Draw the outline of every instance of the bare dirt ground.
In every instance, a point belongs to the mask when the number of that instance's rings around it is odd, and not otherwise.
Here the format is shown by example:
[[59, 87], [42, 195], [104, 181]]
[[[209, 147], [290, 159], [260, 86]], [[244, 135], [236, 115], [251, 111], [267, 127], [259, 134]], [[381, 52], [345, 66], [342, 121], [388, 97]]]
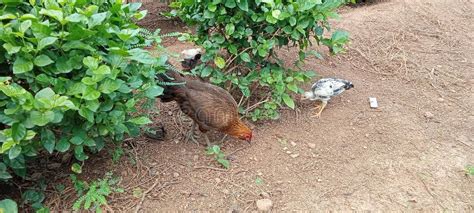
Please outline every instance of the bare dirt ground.
[[[176, 107], [159, 105], [160, 115], [155, 117], [168, 129], [167, 140], [161, 142], [143, 139], [134, 142], [135, 146], [126, 152], [137, 163], [131, 164], [127, 157], [118, 165], [109, 163], [100, 167], [112, 168], [123, 177], [122, 185], [127, 192], [117, 195], [109, 204], [113, 210], [131, 212], [139, 204], [142, 212], [181, 210], [188, 211], [256, 211], [256, 200], [266, 197], [273, 201], [273, 211], [351, 211], [407, 211], [474, 211], [474, 179], [465, 175], [465, 166], [474, 164], [474, 86], [474, 4], [472, 0], [394, 1], [368, 6], [344, 9], [341, 20], [334, 23], [336, 27], [345, 29], [351, 33], [352, 41], [346, 54], [334, 57], [327, 56], [325, 60], [309, 59], [306, 68], [314, 70], [321, 76], [336, 76], [352, 80], [355, 88], [332, 100], [320, 119], [311, 118], [313, 103], [300, 103], [299, 111], [285, 110], [280, 121], [256, 123], [253, 144], [230, 140], [223, 145], [224, 152], [232, 155], [231, 170], [220, 170], [212, 158], [205, 155], [204, 147], [181, 141], [181, 134], [189, 125], [179, 118], [180, 113]], [[280, 57], [293, 61], [296, 50], [281, 50]], [[378, 109], [369, 109], [368, 97], [376, 97], [381, 105]], [[177, 52], [190, 46], [183, 44], [175, 44], [169, 47]]]

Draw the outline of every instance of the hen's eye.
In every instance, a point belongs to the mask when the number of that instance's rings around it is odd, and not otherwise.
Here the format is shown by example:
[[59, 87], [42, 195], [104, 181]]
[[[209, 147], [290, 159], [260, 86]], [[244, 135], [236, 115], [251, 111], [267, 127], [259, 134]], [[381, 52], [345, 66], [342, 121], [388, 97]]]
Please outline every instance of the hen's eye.
[[330, 88], [333, 88], [332, 84], [331, 86], [330, 84]]

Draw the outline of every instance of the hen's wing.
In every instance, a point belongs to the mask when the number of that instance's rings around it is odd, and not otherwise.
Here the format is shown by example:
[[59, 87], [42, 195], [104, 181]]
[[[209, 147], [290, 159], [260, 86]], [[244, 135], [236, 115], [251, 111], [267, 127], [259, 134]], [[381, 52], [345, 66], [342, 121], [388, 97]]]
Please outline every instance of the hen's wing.
[[183, 106], [182, 110], [196, 121], [200, 126], [201, 130], [217, 129], [221, 129], [225, 128], [238, 117], [237, 104], [230, 94], [222, 88], [199, 81], [188, 81], [187, 88], [185, 94], [186, 95], [185, 102], [181, 105]]
[[338, 95], [344, 91], [346, 86], [349, 82], [345, 80], [341, 79], [328, 78], [324, 78], [322, 79], [321, 79], [312, 86], [312, 90], [314, 94], [318, 97], [322, 99], [327, 99], [327, 100], [334, 96]]

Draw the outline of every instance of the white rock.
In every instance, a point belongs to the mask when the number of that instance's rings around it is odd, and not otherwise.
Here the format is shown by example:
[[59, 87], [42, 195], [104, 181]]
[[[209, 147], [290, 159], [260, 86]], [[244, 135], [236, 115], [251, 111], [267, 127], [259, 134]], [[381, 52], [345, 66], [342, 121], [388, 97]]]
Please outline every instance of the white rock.
[[424, 117], [428, 118], [429, 119], [433, 118], [434, 117], [433, 113], [429, 112], [425, 112]]
[[300, 155], [298, 154], [294, 154], [290, 155], [292, 158], [296, 158]]
[[313, 149], [316, 148], [316, 144], [312, 143], [309, 143], [307, 144], [309, 148]]
[[293, 147], [297, 145], [294, 141], [291, 141], [290, 143]]
[[273, 205], [273, 202], [271, 200], [266, 198], [267, 199], [263, 199], [257, 200], [256, 204], [259, 211], [270, 211]]

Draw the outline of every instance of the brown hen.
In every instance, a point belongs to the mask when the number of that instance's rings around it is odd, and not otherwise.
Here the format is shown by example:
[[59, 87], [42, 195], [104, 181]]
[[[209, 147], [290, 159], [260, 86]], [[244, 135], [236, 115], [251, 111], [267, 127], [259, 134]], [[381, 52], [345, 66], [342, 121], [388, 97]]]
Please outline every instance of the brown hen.
[[[241, 121], [238, 111], [238, 107], [236, 102], [230, 94], [225, 90], [219, 87], [195, 78], [182, 75], [175, 71], [170, 70], [163, 74], [158, 75], [159, 81], [167, 82], [180, 83], [185, 82], [185, 84], [164, 86], [164, 92], [160, 99], [164, 102], [176, 101], [183, 113], [189, 116], [194, 122], [188, 138], [195, 140], [193, 136], [195, 125], [197, 124], [201, 132], [205, 133], [212, 129], [246, 141], [250, 142], [252, 138], [252, 130]], [[209, 145], [209, 140], [206, 134], [204, 134], [206, 141]]]

